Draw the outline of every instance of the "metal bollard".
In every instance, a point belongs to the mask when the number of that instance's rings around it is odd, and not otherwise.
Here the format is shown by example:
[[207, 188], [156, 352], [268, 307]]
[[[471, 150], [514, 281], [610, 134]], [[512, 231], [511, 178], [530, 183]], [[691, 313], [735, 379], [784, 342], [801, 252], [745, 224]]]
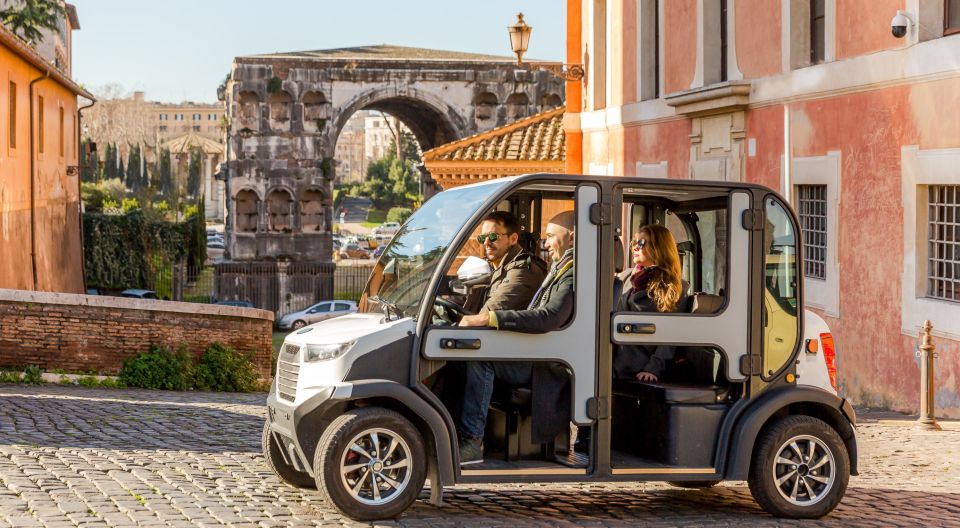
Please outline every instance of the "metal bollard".
[[935, 418], [935, 403], [934, 370], [935, 347], [932, 343], [931, 331], [933, 326], [930, 321], [925, 320], [920, 336], [922, 343], [919, 348], [921, 372], [920, 415], [917, 422], [917, 427], [926, 430], [942, 430]]

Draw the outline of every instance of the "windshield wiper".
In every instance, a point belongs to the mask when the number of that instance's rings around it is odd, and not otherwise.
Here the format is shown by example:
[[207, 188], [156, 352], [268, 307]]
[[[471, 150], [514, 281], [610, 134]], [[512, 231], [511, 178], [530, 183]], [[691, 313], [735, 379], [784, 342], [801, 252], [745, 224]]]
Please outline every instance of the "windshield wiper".
[[378, 296], [375, 295], [368, 298], [371, 301], [376, 302], [381, 305], [384, 309], [384, 314], [387, 321], [391, 320], [391, 311], [396, 315], [398, 320], [404, 316], [403, 311], [399, 309], [396, 305]]

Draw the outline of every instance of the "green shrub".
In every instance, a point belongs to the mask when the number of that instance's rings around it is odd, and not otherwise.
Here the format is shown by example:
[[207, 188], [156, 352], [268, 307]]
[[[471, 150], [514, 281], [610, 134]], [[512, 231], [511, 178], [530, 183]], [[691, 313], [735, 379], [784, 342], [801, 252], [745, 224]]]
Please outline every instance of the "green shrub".
[[252, 392], [258, 389], [258, 375], [249, 355], [243, 355], [226, 346], [215, 342], [204, 354], [195, 370], [194, 382], [197, 389], [227, 392]]
[[2, 371], [0, 374], [0, 383], [18, 383], [22, 382], [22, 377], [20, 373], [16, 371]]
[[413, 213], [412, 209], [405, 207], [394, 207], [388, 210], [386, 218], [386, 222], [396, 222], [402, 224], [410, 217]]
[[31, 365], [27, 366], [24, 373], [23, 382], [29, 384], [40, 384], [42, 381], [42, 371], [37, 365]]
[[181, 347], [175, 354], [167, 348], [154, 346], [149, 353], [142, 353], [125, 361], [119, 377], [119, 382], [126, 386], [153, 389], [178, 390], [188, 390], [192, 385], [192, 372], [190, 358], [185, 347]]

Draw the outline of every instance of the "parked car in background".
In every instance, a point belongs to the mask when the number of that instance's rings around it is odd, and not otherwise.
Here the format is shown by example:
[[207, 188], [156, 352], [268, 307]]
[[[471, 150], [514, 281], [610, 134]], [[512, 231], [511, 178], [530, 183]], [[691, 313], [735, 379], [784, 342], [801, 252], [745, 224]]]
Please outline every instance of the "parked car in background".
[[287, 314], [280, 318], [277, 324], [280, 329], [299, 329], [309, 324], [356, 312], [357, 310], [357, 305], [355, 301], [338, 300], [336, 301], [324, 301], [316, 304], [304, 310]]
[[377, 235], [382, 235], [387, 234], [392, 235], [396, 234], [400, 227], [400, 224], [396, 222], [386, 222], [372, 229], [372, 234]]
[[252, 302], [245, 300], [222, 300], [217, 302], [213, 304], [224, 306], [228, 306], [250, 308], [256, 308]]
[[371, 253], [369, 250], [365, 249], [355, 242], [347, 245], [345, 248], [341, 249], [340, 254], [341, 258], [362, 259], [367, 259], [371, 258]]
[[139, 289], [127, 289], [122, 292], [121, 296], [127, 298], [153, 299], [157, 299], [156, 292], [151, 290]]
[[225, 251], [225, 246], [222, 241], [212, 242], [208, 240], [206, 248], [207, 250], [207, 259], [206, 264], [211, 264], [216, 261], [222, 259]]
[[380, 245], [374, 250], [373, 255], [374, 258], [379, 258], [387, 247], [384, 243], [383, 245]]

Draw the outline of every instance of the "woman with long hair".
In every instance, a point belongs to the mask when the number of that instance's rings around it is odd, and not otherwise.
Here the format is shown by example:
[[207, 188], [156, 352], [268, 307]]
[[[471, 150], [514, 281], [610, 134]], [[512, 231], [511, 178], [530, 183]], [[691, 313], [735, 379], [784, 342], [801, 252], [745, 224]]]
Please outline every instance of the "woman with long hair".
[[[686, 301], [680, 259], [674, 238], [669, 230], [663, 226], [650, 224], [640, 228], [631, 243], [631, 254], [634, 267], [625, 292], [621, 297], [619, 310], [642, 312], [675, 312], [683, 308]], [[665, 373], [677, 350], [672, 346], [657, 346], [623, 345], [616, 350], [614, 357], [614, 376], [621, 379], [635, 379], [641, 381], [658, 381]]]

